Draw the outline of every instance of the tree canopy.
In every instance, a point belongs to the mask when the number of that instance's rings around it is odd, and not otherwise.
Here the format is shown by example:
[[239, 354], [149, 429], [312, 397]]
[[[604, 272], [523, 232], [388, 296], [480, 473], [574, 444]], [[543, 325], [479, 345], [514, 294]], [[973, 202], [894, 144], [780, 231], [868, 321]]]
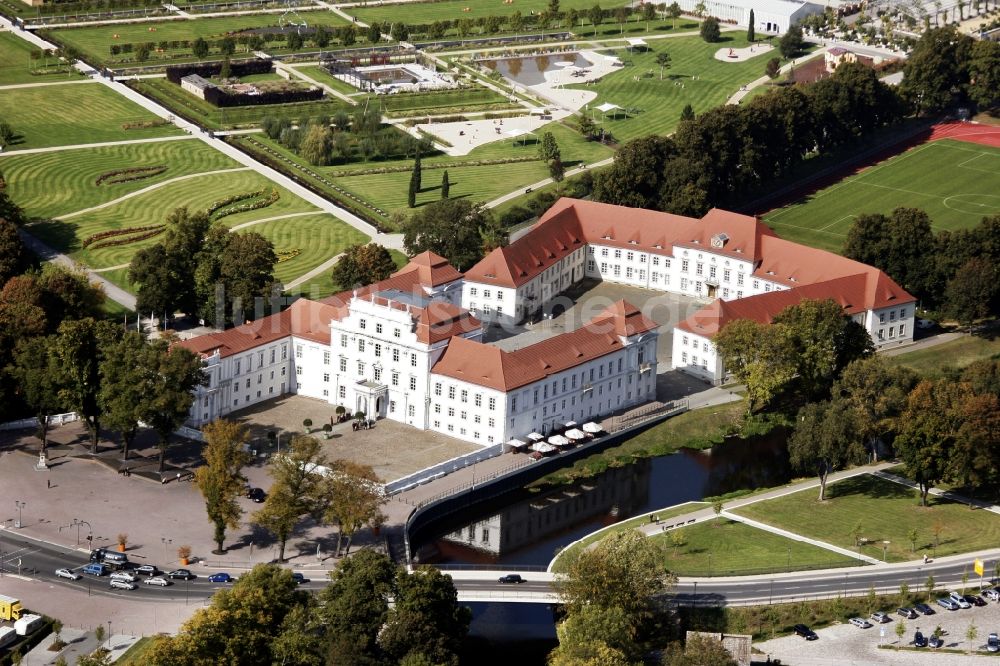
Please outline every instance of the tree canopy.
[[497, 225], [491, 212], [480, 204], [474, 204], [463, 199], [443, 199], [425, 205], [403, 224], [404, 244], [406, 250], [411, 256], [429, 250], [444, 257], [459, 270], [467, 270], [483, 256], [484, 239], [496, 237]]
[[214, 528], [214, 540], [217, 546], [216, 554], [225, 553], [223, 545], [227, 528], [234, 529], [239, 527], [242, 509], [237, 499], [242, 496], [247, 481], [241, 470], [251, 461], [245, 446], [250, 436], [244, 427], [231, 421], [217, 420], [203, 427], [204, 443], [202, 454], [204, 464], [195, 470], [195, 482], [205, 501], [208, 517]]
[[341, 289], [350, 289], [356, 286], [370, 284], [387, 278], [397, 269], [390, 252], [384, 247], [375, 243], [370, 243], [366, 245], [354, 245], [346, 249], [344, 253], [331, 270], [334, 283]]

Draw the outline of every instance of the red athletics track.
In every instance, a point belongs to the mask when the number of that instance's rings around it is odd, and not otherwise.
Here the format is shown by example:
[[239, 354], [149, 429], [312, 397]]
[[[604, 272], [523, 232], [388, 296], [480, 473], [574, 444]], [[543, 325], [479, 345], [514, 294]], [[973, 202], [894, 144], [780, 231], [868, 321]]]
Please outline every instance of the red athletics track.
[[960, 121], [947, 121], [936, 124], [888, 146], [858, 163], [854, 163], [819, 177], [807, 181], [776, 196], [767, 197], [755, 210], [744, 210], [745, 213], [763, 217], [773, 211], [794, 203], [805, 197], [851, 176], [857, 175], [886, 160], [901, 154], [910, 149], [928, 142], [943, 139], [952, 139], [992, 147], [1000, 148], [1000, 127]]

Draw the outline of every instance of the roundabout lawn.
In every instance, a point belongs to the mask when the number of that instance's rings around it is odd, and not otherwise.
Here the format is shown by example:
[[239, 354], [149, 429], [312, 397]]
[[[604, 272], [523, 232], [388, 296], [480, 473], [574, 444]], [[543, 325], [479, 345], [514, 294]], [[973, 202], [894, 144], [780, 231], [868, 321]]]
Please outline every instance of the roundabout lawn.
[[[237, 167], [235, 161], [199, 140], [184, 140], [102, 147], [33, 154], [0, 156], [0, 166], [14, 200], [32, 217], [53, 217], [92, 207], [155, 184], [184, 175]], [[97, 177], [114, 170], [145, 166], [167, 166], [167, 171], [151, 177], [123, 183], [95, 185]]]
[[116, 141], [148, 139], [154, 137], [181, 135], [182, 131], [171, 124], [141, 129], [124, 129], [122, 124], [158, 120], [159, 118], [98, 82], [86, 84], [13, 89], [0, 91], [0, 115], [22, 139], [6, 148], [12, 150]]
[[670, 532], [651, 537], [661, 542], [669, 550], [665, 566], [675, 574], [683, 576], [731, 576], [861, 565], [860, 561], [820, 547], [791, 539], [724, 518], [718, 518], [675, 530], [682, 534], [685, 544], [674, 548]]
[[[983, 510], [971, 510], [968, 506], [933, 496], [928, 498], [929, 507], [920, 507], [917, 491], [899, 484], [866, 474], [847, 478], [827, 487], [827, 501], [820, 502], [815, 488], [744, 506], [731, 512], [802, 535], [818, 539], [844, 548], [856, 549], [852, 532], [859, 523], [861, 535], [869, 544], [861, 547], [862, 554], [881, 559], [883, 555], [883, 542], [888, 541], [887, 549], [888, 562], [918, 559], [923, 552], [935, 557], [992, 548], [1000, 541], [1000, 516]], [[916, 546], [911, 546], [908, 534], [914, 528], [917, 532]], [[934, 533], [937, 526], [940, 530], [937, 548]]]

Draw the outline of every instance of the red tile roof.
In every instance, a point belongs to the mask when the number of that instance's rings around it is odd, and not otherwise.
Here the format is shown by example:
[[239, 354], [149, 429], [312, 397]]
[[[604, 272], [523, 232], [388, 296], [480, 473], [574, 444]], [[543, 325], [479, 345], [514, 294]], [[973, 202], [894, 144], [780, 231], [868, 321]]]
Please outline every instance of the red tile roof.
[[717, 300], [701, 309], [677, 325], [679, 329], [701, 336], [712, 337], [729, 322], [738, 319], [748, 319], [762, 323], [769, 324], [781, 311], [806, 299], [821, 300], [831, 298], [842, 306], [845, 315], [852, 315], [872, 309], [916, 302], [913, 298], [880, 271], [869, 269], [869, 271], [823, 281], [790, 289], [770, 292], [730, 301]]
[[436, 287], [462, 278], [462, 274], [449, 263], [447, 259], [428, 250], [413, 257], [408, 264], [392, 275], [399, 276], [415, 273], [409, 277], [415, 277], [424, 287]]
[[624, 301], [618, 301], [577, 330], [559, 335], [515, 351], [507, 352], [490, 345], [460, 338], [453, 338], [441, 357], [433, 367], [431, 372], [501, 391], [510, 391], [624, 348], [622, 338], [656, 329], [658, 325], [643, 315], [632, 305]]
[[[701, 220], [672, 214], [567, 198], [562, 198], [547, 211], [530, 231], [513, 244], [495, 250], [465, 273], [466, 280], [505, 287], [515, 287], [523, 285], [585, 244], [592, 243], [671, 256], [674, 246], [709, 249], [713, 252], [755, 262], [760, 258], [762, 238], [775, 236], [772, 230], [752, 217], [712, 208]], [[728, 238], [723, 248], [711, 248], [712, 237], [723, 232]]]
[[267, 344], [292, 335], [329, 345], [330, 337], [329, 325], [331, 320], [337, 318], [337, 309], [330, 305], [305, 299], [299, 299], [283, 312], [256, 320], [221, 332], [207, 334], [179, 342], [178, 345], [205, 356], [211, 355], [217, 351], [223, 358]]

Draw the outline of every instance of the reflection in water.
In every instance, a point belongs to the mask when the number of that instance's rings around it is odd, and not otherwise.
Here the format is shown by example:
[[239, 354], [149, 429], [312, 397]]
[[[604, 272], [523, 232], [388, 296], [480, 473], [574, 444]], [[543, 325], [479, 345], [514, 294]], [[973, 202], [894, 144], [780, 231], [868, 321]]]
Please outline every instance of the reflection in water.
[[739, 490], [778, 485], [790, 479], [786, 442], [788, 432], [779, 429], [765, 436], [745, 440], [735, 439], [706, 451], [684, 450], [677, 454], [638, 461], [631, 465], [609, 469], [596, 477], [534, 495], [524, 494], [506, 496], [502, 505], [475, 507], [441, 530], [436, 538], [424, 543], [416, 542], [416, 561], [427, 563], [510, 564], [547, 565], [559, 549], [597, 529], [632, 516], [675, 504]]
[[544, 82], [543, 73], [552, 69], [560, 69], [571, 64], [578, 67], [585, 68], [593, 64], [578, 53], [558, 53], [558, 54], [529, 57], [520, 57], [481, 61], [480, 63], [490, 69], [498, 71], [506, 78], [526, 86], [536, 85]]
[[553, 606], [545, 604], [523, 603], [465, 603], [474, 612], [469, 634], [463, 645], [461, 659], [462, 665], [479, 666], [509, 666], [514, 663], [524, 666], [545, 664], [545, 657], [557, 644], [554, 622]]

